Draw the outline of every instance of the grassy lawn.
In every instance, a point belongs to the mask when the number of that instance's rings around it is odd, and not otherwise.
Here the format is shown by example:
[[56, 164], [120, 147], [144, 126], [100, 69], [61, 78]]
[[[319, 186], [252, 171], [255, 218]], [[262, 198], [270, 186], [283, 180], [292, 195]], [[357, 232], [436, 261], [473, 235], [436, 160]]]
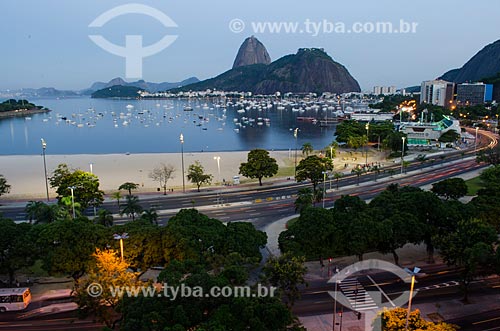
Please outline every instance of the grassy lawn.
[[295, 173], [295, 167], [293, 166], [289, 167], [279, 167], [278, 172], [273, 178], [280, 177], [293, 177]]
[[473, 196], [477, 195], [477, 191], [483, 187], [482, 183], [479, 177], [475, 177], [466, 181], [466, 183], [468, 187], [468, 196]]

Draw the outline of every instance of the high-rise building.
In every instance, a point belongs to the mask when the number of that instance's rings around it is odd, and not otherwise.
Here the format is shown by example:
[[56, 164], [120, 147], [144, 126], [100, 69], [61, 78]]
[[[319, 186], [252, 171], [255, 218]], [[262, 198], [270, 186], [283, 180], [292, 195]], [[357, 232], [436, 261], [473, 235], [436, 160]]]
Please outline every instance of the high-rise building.
[[449, 107], [453, 104], [454, 88], [454, 83], [441, 80], [434, 80], [430, 81], [426, 81], [422, 82], [421, 87], [421, 92], [420, 103], [423, 103], [441, 106], [444, 107]]
[[376, 95], [389, 95], [396, 94], [396, 87], [394, 86], [374, 86], [373, 90], [373, 94]]
[[492, 101], [493, 93], [493, 85], [489, 84], [479, 83], [465, 83], [457, 85], [457, 98], [456, 96], [457, 105], [473, 105], [482, 104], [486, 102]]

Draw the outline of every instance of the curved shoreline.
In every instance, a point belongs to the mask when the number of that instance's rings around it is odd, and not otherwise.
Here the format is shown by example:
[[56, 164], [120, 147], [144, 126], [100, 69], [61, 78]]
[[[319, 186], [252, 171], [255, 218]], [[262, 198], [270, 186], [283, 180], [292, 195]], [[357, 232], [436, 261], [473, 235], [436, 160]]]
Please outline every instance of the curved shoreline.
[[50, 109], [32, 109], [28, 110], [16, 110], [10, 111], [0, 112], [0, 119], [4, 118], [21, 117], [25, 117], [34, 114], [47, 113], [53, 111]]

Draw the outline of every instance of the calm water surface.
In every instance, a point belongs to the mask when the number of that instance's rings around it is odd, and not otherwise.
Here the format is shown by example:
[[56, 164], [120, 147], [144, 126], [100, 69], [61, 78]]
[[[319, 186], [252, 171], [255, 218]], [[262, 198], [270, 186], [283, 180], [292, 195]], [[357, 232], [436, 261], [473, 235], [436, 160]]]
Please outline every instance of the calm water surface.
[[[334, 138], [334, 127], [320, 127], [319, 123], [297, 121], [297, 116], [323, 118], [327, 110], [318, 110], [292, 111], [291, 106], [281, 110], [274, 104], [271, 109], [265, 106], [261, 109], [238, 106], [228, 106], [224, 109], [221, 105], [205, 100], [186, 101], [182, 100], [116, 100], [81, 98], [70, 98], [66, 99], [43, 99], [29, 100], [35, 103], [53, 109], [50, 113], [33, 115], [29, 118], [18, 118], [0, 119], [0, 155], [41, 154], [40, 138], [44, 138], [47, 143], [47, 154], [83, 154], [180, 152], [179, 134], [184, 134], [184, 151], [235, 151], [262, 148], [270, 150], [282, 150], [295, 149], [294, 127], [300, 128], [297, 143], [299, 147], [306, 142], [312, 143], [313, 147], [319, 149], [329, 144]], [[188, 104], [194, 111], [183, 111]]]

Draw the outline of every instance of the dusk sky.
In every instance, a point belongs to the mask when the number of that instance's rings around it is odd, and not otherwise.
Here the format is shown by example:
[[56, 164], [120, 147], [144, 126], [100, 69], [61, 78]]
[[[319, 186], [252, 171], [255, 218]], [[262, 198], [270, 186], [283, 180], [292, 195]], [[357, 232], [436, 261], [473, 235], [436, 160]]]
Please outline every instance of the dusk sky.
[[[91, 41], [88, 35], [101, 35], [112, 43], [124, 45], [126, 35], [143, 35], [144, 46], [153, 44], [168, 34], [179, 36], [172, 44], [160, 52], [143, 60], [143, 79], [154, 82], [179, 81], [194, 76], [204, 80], [230, 69], [240, 45], [247, 36], [255, 35], [266, 47], [273, 61], [302, 47], [323, 47], [334, 60], [343, 64], [360, 84], [363, 90], [371, 90], [374, 85], [392, 85], [402, 87], [419, 84], [423, 80], [432, 79], [452, 68], [459, 67], [486, 45], [500, 39], [500, 2], [496, 0], [472, 1], [468, 0], [446, 1], [425, 0], [408, 2], [388, 0], [314, 1], [255, 0], [251, 1], [220, 0], [214, 1], [189, 0], [175, 1], [166, 0], [146, 1], [91, 0], [81, 1], [55, 0], [1, 0], [2, 59], [0, 66], [0, 89], [31, 87], [54, 87], [60, 89], [84, 89], [96, 81], [107, 81], [116, 77], [125, 77], [125, 59], [107, 52]], [[252, 22], [299, 22], [301, 30], [304, 22], [343, 22], [349, 27], [355, 22], [391, 22], [398, 27], [400, 20], [418, 23], [416, 33], [400, 34], [379, 34], [375, 33], [343, 34], [320, 31], [317, 36], [305, 32], [285, 33], [256, 32], [252, 30]], [[129, 3], [144, 4], [158, 9], [172, 19], [179, 27], [167, 28], [153, 18], [140, 14], [126, 14], [111, 20], [101, 28], [88, 27], [94, 19], [109, 9]], [[241, 19], [245, 24], [244, 32], [233, 33], [228, 24], [235, 19]]]

